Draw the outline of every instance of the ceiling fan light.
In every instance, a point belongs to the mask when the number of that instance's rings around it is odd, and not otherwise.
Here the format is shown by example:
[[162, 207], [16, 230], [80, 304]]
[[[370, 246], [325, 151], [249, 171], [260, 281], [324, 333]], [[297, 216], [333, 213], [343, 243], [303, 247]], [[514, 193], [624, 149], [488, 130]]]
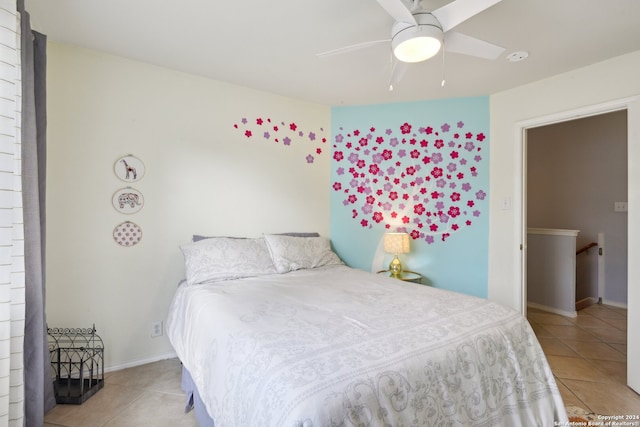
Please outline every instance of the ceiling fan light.
[[438, 53], [442, 46], [443, 36], [443, 31], [438, 21], [429, 13], [421, 13], [413, 14], [416, 19], [417, 25], [403, 22], [397, 22], [392, 29], [392, 49], [395, 57], [400, 61], [412, 63], [424, 61], [432, 57]]
[[413, 37], [398, 44], [393, 51], [396, 58], [400, 61], [414, 63], [424, 61], [432, 57], [437, 54], [441, 47], [441, 41], [436, 38], [430, 37]]

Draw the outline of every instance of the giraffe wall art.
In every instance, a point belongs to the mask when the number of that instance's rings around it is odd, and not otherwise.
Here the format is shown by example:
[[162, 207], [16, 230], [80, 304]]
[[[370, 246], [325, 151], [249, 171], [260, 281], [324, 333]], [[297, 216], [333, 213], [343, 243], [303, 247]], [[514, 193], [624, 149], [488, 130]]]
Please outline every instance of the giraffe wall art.
[[145, 171], [144, 163], [136, 157], [131, 155], [121, 157], [117, 160], [114, 166], [115, 173], [121, 181], [130, 182], [136, 182], [143, 178]]

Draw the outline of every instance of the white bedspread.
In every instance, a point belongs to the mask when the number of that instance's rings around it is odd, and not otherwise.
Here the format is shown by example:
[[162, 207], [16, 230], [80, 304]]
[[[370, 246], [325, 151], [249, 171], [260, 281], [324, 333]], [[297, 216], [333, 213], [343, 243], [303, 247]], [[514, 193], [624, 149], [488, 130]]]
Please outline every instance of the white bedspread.
[[219, 427], [281, 426], [298, 427], [359, 426], [550, 426], [567, 420], [562, 400], [545, 357], [527, 321], [517, 312], [486, 300], [388, 278], [339, 266], [201, 285], [179, 286], [167, 320], [167, 333], [180, 359], [191, 374], [209, 413]]

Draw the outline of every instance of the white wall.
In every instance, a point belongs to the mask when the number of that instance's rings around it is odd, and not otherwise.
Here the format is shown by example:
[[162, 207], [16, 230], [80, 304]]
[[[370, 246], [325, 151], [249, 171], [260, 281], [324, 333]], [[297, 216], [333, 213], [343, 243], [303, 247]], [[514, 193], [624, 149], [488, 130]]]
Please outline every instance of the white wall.
[[[183, 277], [183, 258], [178, 246], [189, 241], [192, 234], [258, 236], [263, 232], [314, 231], [329, 235], [329, 145], [320, 156], [314, 153], [322, 136], [329, 137], [330, 108], [193, 76], [89, 50], [50, 42], [48, 48], [47, 296], [47, 318], [50, 326], [89, 327], [94, 323], [104, 341], [106, 368], [122, 367], [172, 354], [172, 349], [166, 337], [150, 338], [150, 322], [166, 318], [169, 301], [179, 280]], [[127, 216], [115, 210], [110, 201], [114, 192], [127, 185], [114, 175], [114, 161], [130, 153], [140, 158], [146, 166], [146, 176], [131, 186], [144, 194], [145, 204], [140, 212]], [[317, 132], [317, 141], [294, 137], [290, 146], [264, 139], [259, 131], [250, 139], [233, 126], [246, 116], [251, 127], [257, 117], [270, 118], [276, 123], [294, 121], [300, 130]], [[119, 247], [112, 238], [113, 227], [128, 219], [141, 225], [144, 235], [140, 244], [130, 248]], [[313, 151], [315, 161], [310, 164], [304, 158]]]
[[[522, 158], [521, 153], [522, 147], [518, 145], [522, 123], [531, 122], [569, 111], [588, 111], [594, 106], [602, 104], [617, 105], [619, 100], [640, 95], [640, 51], [632, 53], [541, 81], [496, 94], [491, 96], [491, 146], [489, 272], [489, 298], [520, 310], [522, 298], [520, 279], [518, 275], [521, 260], [519, 246], [522, 242], [519, 225], [522, 213], [517, 196], [521, 194]], [[628, 199], [629, 203], [628, 222], [629, 245], [628, 254], [630, 260], [640, 259], [640, 193], [640, 147], [640, 106], [636, 103], [629, 103], [628, 174]], [[640, 268], [636, 263], [630, 262], [628, 268], [628, 335], [628, 361], [640, 359], [640, 342], [636, 325], [640, 325]], [[636, 390], [640, 390], [640, 365], [630, 363], [628, 372], [629, 382]], [[513, 201], [512, 209], [502, 209], [502, 202], [507, 198]]]
[[[490, 188], [491, 208], [490, 215], [489, 298], [520, 309], [519, 284], [517, 280], [517, 263], [521, 239], [516, 230], [516, 224], [519, 215], [516, 197], [521, 182], [517, 172], [520, 159], [516, 135], [518, 123], [566, 111], [583, 108], [633, 96], [640, 94], [640, 81], [637, 77], [640, 72], [640, 51], [534, 83], [496, 94], [491, 96], [491, 184]], [[513, 209], [502, 209], [502, 200], [509, 197], [514, 203]], [[640, 190], [629, 186], [630, 197]], [[629, 212], [629, 224], [633, 221]], [[633, 162], [630, 150], [629, 161]]]
[[576, 273], [576, 239], [579, 230], [561, 229], [537, 228], [528, 227], [527, 242], [528, 249], [527, 264], [527, 305], [569, 317], [575, 317]]

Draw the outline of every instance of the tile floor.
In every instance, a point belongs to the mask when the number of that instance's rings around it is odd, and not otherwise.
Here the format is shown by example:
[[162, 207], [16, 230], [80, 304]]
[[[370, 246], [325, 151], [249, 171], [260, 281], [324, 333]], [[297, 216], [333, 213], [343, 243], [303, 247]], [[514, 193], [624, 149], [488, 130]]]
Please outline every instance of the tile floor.
[[579, 311], [577, 318], [573, 319], [533, 309], [529, 309], [527, 317], [543, 348], [560, 389], [565, 405], [574, 405], [602, 415], [617, 415], [640, 414], [640, 396], [626, 386], [626, 340], [627, 310], [610, 306], [596, 304]]
[[[604, 305], [594, 305], [581, 311], [575, 320], [537, 310], [529, 310], [528, 318], [546, 354], [566, 405], [574, 405], [603, 415], [626, 414], [640, 414], [640, 396], [626, 386], [626, 310]], [[175, 358], [137, 367], [105, 374], [105, 387], [81, 405], [58, 405], [45, 416], [45, 427], [59, 426], [74, 427], [105, 426], [112, 427], [121, 426], [132, 427], [151, 426], [156, 427], [197, 426], [193, 412], [184, 415], [185, 398], [180, 388], [181, 365]]]
[[197, 426], [193, 412], [184, 415], [185, 397], [180, 388], [181, 366], [177, 359], [170, 359], [105, 374], [105, 386], [81, 405], [58, 405], [46, 414], [44, 427], [60, 426], [71, 427], [96, 427], [101, 426], [120, 427], [193, 427]]

